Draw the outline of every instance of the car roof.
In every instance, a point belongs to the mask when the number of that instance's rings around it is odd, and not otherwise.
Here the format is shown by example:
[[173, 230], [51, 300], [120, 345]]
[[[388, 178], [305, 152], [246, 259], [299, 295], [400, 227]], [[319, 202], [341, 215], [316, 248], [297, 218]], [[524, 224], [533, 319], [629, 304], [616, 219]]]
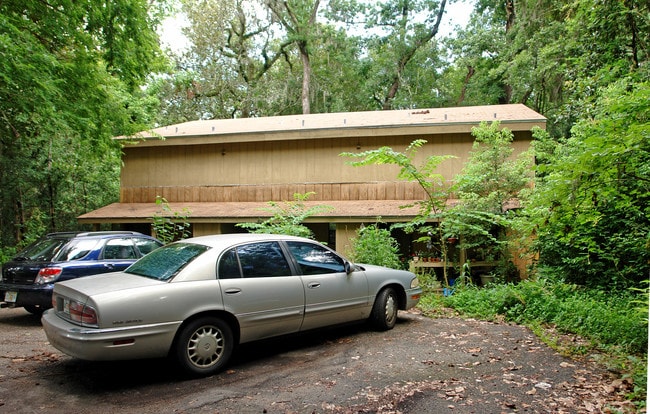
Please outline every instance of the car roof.
[[269, 234], [243, 233], [236, 233], [234, 234], [222, 234], [201, 236], [182, 240], [180, 241], [183, 242], [201, 244], [215, 248], [218, 247], [223, 248], [231, 245], [250, 242], [261, 241], [277, 241], [281, 240], [290, 241], [300, 241], [316, 243], [314, 240], [300, 237], [287, 235]]
[[108, 237], [124, 235], [126, 236], [130, 235], [145, 236], [144, 234], [138, 232], [132, 231], [106, 231], [84, 232], [78, 232], [73, 231], [69, 232], [59, 232], [49, 233], [45, 236], [48, 238], [67, 238], [90, 237]]

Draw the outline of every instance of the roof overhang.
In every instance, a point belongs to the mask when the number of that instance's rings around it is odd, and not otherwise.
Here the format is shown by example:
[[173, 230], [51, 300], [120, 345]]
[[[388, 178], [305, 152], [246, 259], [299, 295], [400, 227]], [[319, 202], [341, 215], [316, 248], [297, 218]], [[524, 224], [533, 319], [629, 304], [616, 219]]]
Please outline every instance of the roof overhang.
[[[401, 200], [357, 200], [347, 201], [304, 202], [305, 208], [320, 206], [329, 206], [332, 210], [309, 217], [305, 222], [362, 222], [375, 221], [379, 216], [382, 221], [391, 222], [409, 221], [416, 216], [419, 210], [417, 206], [404, 207], [410, 202]], [[252, 222], [269, 217], [273, 214], [267, 210], [271, 207], [266, 202], [180, 202], [168, 204], [171, 211], [186, 216], [188, 221], [192, 223], [231, 223]], [[152, 203], [114, 203], [77, 217], [80, 223], [134, 223], [151, 222], [154, 215], [164, 215], [159, 205]]]

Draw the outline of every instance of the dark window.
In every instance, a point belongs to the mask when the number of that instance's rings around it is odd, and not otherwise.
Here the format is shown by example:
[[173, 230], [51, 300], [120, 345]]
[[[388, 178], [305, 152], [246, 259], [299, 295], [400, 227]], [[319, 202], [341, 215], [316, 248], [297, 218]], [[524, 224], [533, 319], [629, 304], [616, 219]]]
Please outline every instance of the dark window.
[[61, 248], [70, 240], [66, 239], [55, 239], [45, 238], [47, 239], [42, 239], [27, 248], [18, 254], [18, 257], [24, 258], [35, 261], [52, 261], [55, 256], [61, 251]]
[[332, 251], [316, 244], [303, 242], [287, 242], [289, 249], [299, 265], [303, 275], [312, 275], [345, 272], [345, 266], [342, 258]]
[[237, 254], [244, 278], [259, 277], [288, 276], [292, 274], [288, 263], [277, 242], [261, 242], [236, 247]]
[[236, 248], [233, 248], [223, 254], [220, 260], [218, 270], [218, 279], [224, 279], [241, 278], [241, 274], [239, 266], [239, 262], [237, 257]]

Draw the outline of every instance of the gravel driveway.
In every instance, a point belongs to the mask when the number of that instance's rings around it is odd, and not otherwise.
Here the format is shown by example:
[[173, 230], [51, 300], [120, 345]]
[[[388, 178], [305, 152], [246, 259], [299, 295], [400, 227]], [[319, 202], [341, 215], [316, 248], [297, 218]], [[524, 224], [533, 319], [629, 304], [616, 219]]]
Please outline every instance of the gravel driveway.
[[184, 379], [167, 360], [155, 360], [103, 363], [84, 362], [64, 356], [49, 345], [40, 326], [39, 320], [20, 309], [0, 309], [1, 350], [0, 381], [0, 412], [91, 413], [318, 413], [577, 413], [608, 412], [610, 406], [621, 412], [634, 412], [624, 400], [626, 384], [589, 361], [576, 361], [563, 357], [540, 342], [531, 331], [520, 326], [454, 318], [430, 319], [413, 312], [402, 312], [396, 328], [387, 332], [375, 332], [360, 324], [241, 346], [227, 371], [209, 378]]

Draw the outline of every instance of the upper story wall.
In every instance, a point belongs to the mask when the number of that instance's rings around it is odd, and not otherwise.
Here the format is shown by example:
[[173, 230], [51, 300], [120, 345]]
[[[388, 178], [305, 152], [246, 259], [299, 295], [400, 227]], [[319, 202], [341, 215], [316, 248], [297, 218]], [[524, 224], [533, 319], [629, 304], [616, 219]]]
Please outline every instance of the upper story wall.
[[515, 134], [515, 155], [524, 151], [530, 146], [532, 126], [544, 126], [544, 118], [522, 105], [506, 105], [494, 107], [457, 108], [420, 111], [394, 111], [341, 114], [328, 114], [231, 120], [201, 121], [161, 128], [138, 142], [125, 145], [121, 178], [121, 202], [153, 202], [158, 195], [172, 202], [267, 201], [292, 199], [294, 193], [316, 192], [310, 200], [419, 200], [424, 196], [417, 185], [397, 180], [397, 167], [387, 165], [356, 167], [349, 165], [350, 159], [339, 154], [346, 152], [357, 153], [386, 146], [402, 152], [414, 139], [424, 139], [428, 143], [416, 153], [416, 165], [431, 155], [451, 155], [455, 157], [442, 163], [437, 171], [450, 180], [461, 171], [469, 156], [473, 142], [470, 129], [479, 124], [481, 117], [496, 119]]

